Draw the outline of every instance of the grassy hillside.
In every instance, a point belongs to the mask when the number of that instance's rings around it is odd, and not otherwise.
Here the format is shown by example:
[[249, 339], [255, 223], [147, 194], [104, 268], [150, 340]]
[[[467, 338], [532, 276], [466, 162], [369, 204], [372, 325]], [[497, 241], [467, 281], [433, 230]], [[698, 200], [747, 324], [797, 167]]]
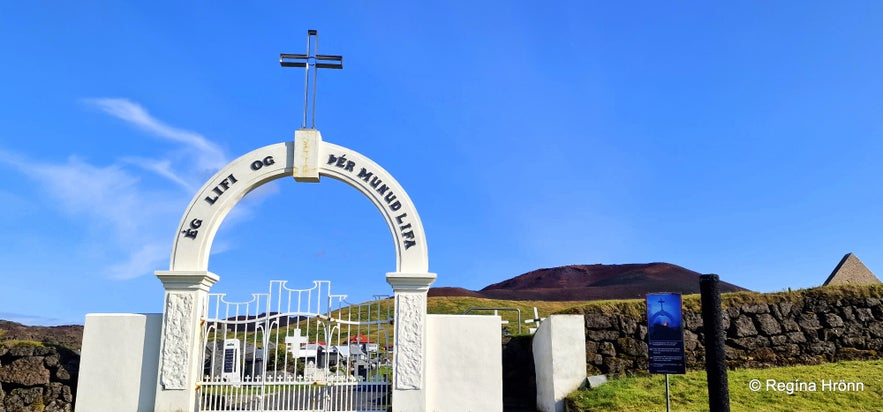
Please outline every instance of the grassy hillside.
[[[798, 301], [804, 298], [816, 298], [834, 301], [846, 298], [883, 298], [883, 284], [877, 285], [835, 285], [768, 293], [749, 292], [751, 291], [725, 293], [721, 293], [721, 303], [723, 308], [733, 307], [748, 304], [766, 304], [778, 302], [785, 300], [792, 301]], [[589, 312], [606, 314], [619, 313], [639, 314], [646, 313], [645, 299], [631, 299], [629, 300], [618, 300], [579, 302], [572, 302], [568, 307], [561, 309], [562, 313], [579, 314], [587, 312], [580, 307], [591, 308]], [[682, 306], [685, 311], [701, 312], [700, 294], [683, 295]]]
[[[761, 369], [742, 369], [730, 371], [728, 375], [731, 411], [879, 411], [883, 392], [883, 360], [832, 363], [813, 366], [802, 366]], [[664, 410], [665, 400], [664, 375], [626, 377], [613, 380], [595, 389], [583, 389], [570, 394], [567, 401], [575, 411], [603, 411], [644, 412], [650, 410]], [[696, 371], [681, 375], [670, 375], [671, 409], [678, 411], [708, 411], [706, 375], [704, 371]], [[760, 385], [752, 390], [752, 380], [757, 380]], [[768, 386], [768, 380], [773, 380], [772, 386]], [[825, 386], [825, 382], [837, 384]]]
[[67, 348], [76, 351], [80, 351], [83, 331], [83, 325], [48, 326], [27, 326], [13, 321], [0, 320], [0, 341], [34, 341]]
[[[470, 308], [512, 308], [520, 310], [523, 321], [534, 318], [533, 308], [536, 307], [540, 317], [545, 317], [553, 313], [560, 312], [573, 307], [578, 307], [586, 305], [587, 301], [561, 301], [557, 302], [545, 301], [520, 301], [500, 300], [470, 297], [429, 297], [427, 304], [427, 312], [431, 314], [462, 314]], [[509, 329], [513, 334], [517, 332], [517, 313], [513, 311], [500, 311], [499, 314], [503, 320], [508, 320], [510, 324]], [[485, 315], [494, 313], [492, 310], [472, 311], [470, 314]], [[522, 333], [527, 334], [527, 329], [523, 324]]]

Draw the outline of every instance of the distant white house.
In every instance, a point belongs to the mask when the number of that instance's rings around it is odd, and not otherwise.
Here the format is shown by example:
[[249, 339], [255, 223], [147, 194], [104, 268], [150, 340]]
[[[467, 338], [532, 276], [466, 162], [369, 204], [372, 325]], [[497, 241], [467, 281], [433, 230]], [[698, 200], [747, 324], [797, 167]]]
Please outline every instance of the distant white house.
[[343, 358], [349, 359], [352, 358], [357, 360], [368, 356], [369, 354], [378, 352], [379, 348], [378, 344], [370, 341], [365, 335], [360, 334], [349, 338], [348, 343], [341, 345], [327, 345], [326, 342], [316, 342], [310, 343], [305, 336], [300, 335], [300, 329], [295, 329], [293, 335], [285, 337], [286, 350], [296, 359], [312, 359], [315, 361], [326, 354], [332, 355], [332, 363], [336, 363], [336, 359]]

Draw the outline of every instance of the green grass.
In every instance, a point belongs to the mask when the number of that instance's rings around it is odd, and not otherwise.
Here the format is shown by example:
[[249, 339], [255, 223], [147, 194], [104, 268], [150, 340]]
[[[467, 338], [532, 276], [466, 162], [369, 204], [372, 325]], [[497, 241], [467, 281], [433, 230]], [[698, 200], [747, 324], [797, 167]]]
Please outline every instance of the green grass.
[[262, 385], [257, 383], [238, 383], [226, 382], [222, 384], [206, 384], [197, 388], [202, 395], [229, 396], [252, 396], [276, 393], [282, 391], [287, 386], [319, 386], [312, 382], [293, 382], [280, 384], [278, 383], [271, 383], [266, 385]]
[[45, 347], [44, 343], [37, 341], [27, 340], [13, 339], [9, 339], [11, 340], [0, 341], [0, 345], [9, 347], [16, 346], [28, 346]]
[[[427, 303], [427, 313], [434, 314], [462, 314], [470, 308], [481, 307], [515, 308], [521, 311], [522, 321], [533, 318], [533, 308], [536, 307], [541, 317], [546, 317], [553, 313], [558, 313], [573, 307], [580, 307], [589, 303], [588, 301], [570, 301], [558, 302], [536, 301], [519, 301], [499, 300], [469, 297], [429, 297]], [[387, 315], [393, 316], [392, 306], [394, 301], [390, 299], [386, 299], [379, 302], [373, 302], [370, 306], [370, 313], [367, 305], [349, 307], [331, 312], [331, 317], [365, 321], [372, 320], [385, 319]], [[379, 339], [381, 344], [391, 343], [394, 335], [394, 324], [371, 325], [371, 338], [375, 340]], [[309, 341], [326, 340], [323, 336], [319, 336], [315, 327], [316, 322], [313, 318], [310, 322], [312, 326], [308, 330], [306, 320], [291, 324], [291, 328], [300, 327], [303, 333], [307, 333]], [[509, 328], [512, 333], [517, 333], [517, 313], [510, 311], [502, 311], [498, 313], [502, 319], [510, 321]], [[236, 337], [252, 342], [253, 336], [252, 332], [247, 333], [241, 331], [236, 335], [229, 331], [225, 337], [218, 333], [219, 339]], [[345, 326], [336, 337], [345, 340], [359, 331], [355, 326], [348, 330]], [[280, 329], [274, 329], [270, 337], [270, 342], [275, 342], [276, 334], [280, 332], [283, 336], [288, 333], [284, 327]], [[474, 311], [470, 314], [483, 315], [492, 314], [492, 311]], [[527, 334], [529, 325], [522, 325], [522, 334]], [[366, 333], [364, 326], [361, 333]], [[378, 333], [378, 327], [382, 332]], [[210, 339], [214, 339], [213, 334]]]
[[[832, 303], [838, 300], [843, 300], [847, 303], [853, 300], [869, 298], [883, 298], [883, 284], [878, 285], [836, 285], [769, 293], [747, 292], [734, 292], [721, 294], [722, 308], [736, 307], [748, 304], [766, 304], [784, 302], [799, 302], [806, 298], [825, 300]], [[645, 299], [631, 299], [627, 300], [593, 301], [585, 302], [570, 302], [568, 307], [559, 309], [563, 313], [577, 314], [588, 313], [599, 313], [609, 315], [619, 313], [626, 314], [630, 316], [645, 316]], [[682, 303], [684, 311], [701, 312], [700, 294], [692, 294], [682, 296]]]
[[[728, 376], [731, 411], [880, 411], [883, 398], [883, 360], [832, 363], [812, 366], [802, 366], [762, 369], [742, 369], [730, 371]], [[596, 389], [582, 389], [568, 395], [568, 401], [580, 411], [641, 411], [665, 410], [665, 388], [663, 375], [648, 375], [614, 379]], [[706, 375], [704, 371], [692, 371], [684, 375], [670, 375], [671, 409], [675, 411], [708, 411]], [[815, 384], [815, 391], [793, 391], [789, 394], [786, 386], [783, 391], [768, 390], [766, 382], [771, 379], [784, 384], [798, 382]], [[835, 391], [821, 386], [823, 381], [863, 382], [864, 391]], [[762, 387], [757, 391], [749, 390], [749, 381], [759, 379]]]
[[[524, 301], [500, 300], [471, 297], [429, 297], [427, 301], [427, 314], [462, 314], [469, 308], [480, 307], [515, 308], [521, 310], [522, 320], [533, 318], [533, 308], [537, 308], [540, 317], [546, 317], [555, 313], [578, 314], [624, 315], [639, 319], [646, 316], [645, 299], [579, 301]], [[808, 297], [822, 299], [831, 302], [842, 298], [847, 303], [853, 299], [876, 298], [883, 298], [883, 285], [840, 285], [771, 293], [739, 292], [722, 294], [721, 299], [724, 308], [749, 304], [766, 304], [787, 301], [796, 302]], [[393, 316], [393, 299], [384, 299], [380, 301], [368, 302], [332, 311], [331, 316], [335, 318], [369, 321], [384, 319], [389, 315]], [[371, 326], [372, 340], [380, 336], [391, 341], [394, 331], [394, 325], [385, 323], [379, 326], [381, 332], [377, 331], [378, 325]], [[685, 311], [701, 312], [700, 295], [683, 295], [683, 306]], [[311, 341], [324, 340], [324, 336], [318, 336], [315, 328], [306, 329], [307, 320], [290, 325], [293, 327], [300, 327], [308, 336]], [[501, 319], [510, 321], [509, 330], [515, 334], [517, 315], [513, 311], [500, 311]], [[350, 335], [358, 332], [357, 328], [348, 329], [343, 328], [336, 337], [346, 340]], [[286, 327], [272, 331], [270, 341], [275, 342], [276, 334], [287, 335]], [[252, 337], [252, 333], [239, 332], [235, 337], [243, 339]], [[474, 311], [473, 314], [491, 314], [493, 311]], [[527, 334], [527, 325], [523, 325], [522, 333]], [[227, 333], [227, 338], [234, 337], [233, 333]], [[314, 325], [316, 320], [309, 321]]]
[[[553, 313], [557, 313], [573, 307], [580, 307], [586, 305], [589, 301], [522, 301], [500, 300], [471, 297], [429, 297], [427, 303], [427, 314], [462, 314], [470, 308], [481, 307], [512, 308], [520, 309], [522, 321], [534, 318], [533, 308], [536, 307], [540, 317], [546, 317]], [[510, 322], [509, 329], [513, 334], [517, 332], [517, 313], [512, 311], [499, 311], [501, 318]], [[489, 315], [494, 311], [472, 311], [471, 315]], [[528, 327], [533, 325], [522, 325], [522, 333], [527, 334]]]
[[[585, 301], [521, 301], [503, 300], [469, 297], [430, 297], [427, 301], [427, 312], [431, 314], [462, 314], [471, 307], [484, 307], [515, 308], [521, 310], [522, 320], [533, 318], [533, 308], [537, 307], [540, 317], [546, 317], [553, 313], [584, 314], [626, 315], [640, 319], [646, 312], [644, 299]], [[722, 294], [722, 304], [724, 308], [746, 304], [771, 303], [783, 301], [797, 301], [807, 297], [824, 298], [830, 301], [838, 299], [883, 298], [883, 285], [844, 285], [842, 286], [830, 286], [772, 293], [740, 292]], [[385, 299], [378, 302], [367, 302], [359, 305], [332, 311], [331, 317], [365, 321], [385, 319], [388, 314], [392, 315], [393, 299]], [[683, 296], [683, 310], [697, 312], [701, 311], [699, 294]], [[510, 322], [508, 328], [513, 334], [517, 331], [515, 311], [500, 311], [501, 318]], [[392, 339], [394, 328], [392, 324], [385, 324], [380, 326], [385, 339]], [[315, 328], [307, 332], [311, 341], [325, 338], [316, 335]], [[306, 321], [296, 324], [306, 332]], [[491, 314], [491, 311], [475, 311], [471, 314]], [[350, 336], [343, 330], [340, 338], [345, 340]], [[522, 325], [522, 334], [527, 334], [527, 325]], [[237, 337], [243, 338], [252, 334], [240, 333]], [[372, 326], [372, 334], [377, 335], [376, 326]], [[285, 328], [273, 332], [281, 331], [285, 335]], [[351, 330], [352, 335], [358, 331]]]

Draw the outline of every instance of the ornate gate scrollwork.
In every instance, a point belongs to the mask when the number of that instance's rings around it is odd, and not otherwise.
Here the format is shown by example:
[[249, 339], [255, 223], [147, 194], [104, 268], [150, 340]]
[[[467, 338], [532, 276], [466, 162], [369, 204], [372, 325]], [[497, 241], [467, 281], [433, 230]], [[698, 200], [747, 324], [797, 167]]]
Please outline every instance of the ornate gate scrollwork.
[[247, 410], [252, 411], [387, 411], [390, 404], [393, 299], [377, 299], [372, 302], [355, 305], [348, 303], [345, 295], [332, 295], [329, 281], [315, 281], [310, 289], [289, 289], [284, 281], [271, 281], [269, 292], [254, 294], [249, 302], [228, 302], [224, 294], [210, 294], [204, 318], [202, 337], [205, 349], [202, 358], [203, 377], [199, 384], [199, 411]]

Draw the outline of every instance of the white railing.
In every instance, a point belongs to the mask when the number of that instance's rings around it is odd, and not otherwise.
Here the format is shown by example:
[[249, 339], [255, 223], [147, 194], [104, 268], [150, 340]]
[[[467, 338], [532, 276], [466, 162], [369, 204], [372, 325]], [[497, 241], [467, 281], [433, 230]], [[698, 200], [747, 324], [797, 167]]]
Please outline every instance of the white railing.
[[328, 382], [324, 383], [287, 380], [286, 381], [248, 382], [233, 386], [226, 382], [204, 382], [200, 389], [202, 393], [200, 411], [224, 411], [229, 410], [254, 411], [386, 411], [389, 405], [388, 392], [389, 386], [388, 382]]
[[329, 281], [315, 281], [310, 289], [288, 289], [285, 281], [271, 281], [268, 293], [254, 294], [248, 302], [227, 302], [225, 294], [210, 294], [205, 311], [203, 333], [204, 344], [203, 365], [204, 378], [200, 384], [200, 410], [204, 412], [234, 410], [257, 411], [387, 411], [390, 400], [392, 321], [392, 299], [376, 299], [371, 303], [355, 305], [346, 302], [346, 295], [332, 295]]

